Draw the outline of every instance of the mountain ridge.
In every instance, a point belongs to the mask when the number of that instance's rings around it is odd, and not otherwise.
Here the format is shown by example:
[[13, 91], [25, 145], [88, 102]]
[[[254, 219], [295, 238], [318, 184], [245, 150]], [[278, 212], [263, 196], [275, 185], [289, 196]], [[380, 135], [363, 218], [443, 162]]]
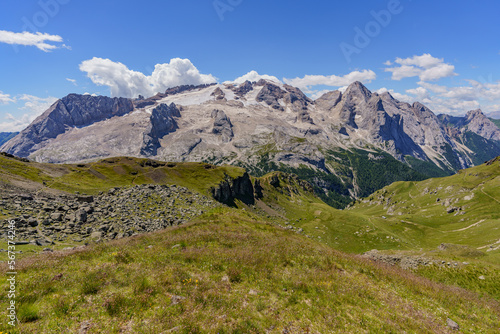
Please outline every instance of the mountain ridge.
[[[394, 160], [393, 164], [420, 166], [419, 171], [426, 175], [426, 170], [442, 170], [437, 174], [446, 175], [476, 164], [500, 154], [499, 130], [480, 111], [470, 112], [467, 117], [468, 131], [459, 131], [446, 126], [429, 108], [418, 102], [411, 104], [396, 100], [390, 93], [370, 92], [361, 82], [354, 82], [343, 92], [331, 91], [313, 101], [296, 87], [264, 80], [239, 84], [223, 84], [176, 87], [149, 98], [127, 99], [70, 95], [58, 101], [27, 128], [0, 148], [3, 151], [42, 162], [82, 162], [116, 156], [150, 157], [166, 161], [203, 161], [218, 164], [229, 163], [264, 173], [275, 170], [296, 172], [306, 167], [314, 172], [313, 183], [326, 194], [344, 187], [341, 196], [355, 198], [364, 193], [355, 187], [359, 180], [358, 166], [352, 158], [345, 166], [344, 152], [353, 152], [360, 149], [371, 154], [388, 153]], [[466, 133], [466, 139], [455, 135], [459, 132]], [[404, 179], [400, 177], [386, 182]]]

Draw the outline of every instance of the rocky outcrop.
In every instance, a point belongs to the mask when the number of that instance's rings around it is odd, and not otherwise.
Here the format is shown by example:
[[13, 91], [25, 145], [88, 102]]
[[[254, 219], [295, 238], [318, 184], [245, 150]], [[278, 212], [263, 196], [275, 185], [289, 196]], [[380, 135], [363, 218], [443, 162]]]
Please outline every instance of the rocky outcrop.
[[220, 183], [217, 187], [211, 189], [212, 196], [218, 201], [231, 206], [235, 206], [235, 200], [239, 200], [246, 204], [254, 204], [255, 200], [254, 195], [254, 188], [250, 179], [249, 175], [245, 172], [241, 177], [232, 178], [226, 174], [225, 180]]
[[292, 110], [294, 112], [298, 114], [297, 119], [302, 122], [307, 123], [313, 124], [313, 121], [308, 111], [308, 106], [314, 102], [306, 96], [300, 89], [288, 85], [284, 85], [284, 87], [287, 91], [283, 98], [284, 103], [288, 105]]
[[130, 99], [122, 98], [112, 98], [101, 96], [70, 94], [54, 103], [50, 108], [36, 119], [25, 129], [14, 138], [2, 146], [0, 150], [22, 157], [27, 157], [34, 151], [43, 147], [44, 142], [57, 136], [65, 132], [67, 128], [76, 127], [87, 126], [94, 123], [117, 116], [122, 116], [130, 112], [134, 109], [133, 103]]
[[472, 132], [488, 140], [500, 141], [500, 129], [487, 117], [484, 114], [480, 109], [468, 111], [464, 117], [458, 117], [442, 114], [437, 116], [444, 126], [446, 126], [449, 130], [450, 134], [455, 135], [459, 135], [467, 131]]
[[[3, 192], [0, 198], [0, 203], [5, 215], [16, 222], [16, 240], [30, 242], [35, 245], [49, 245], [55, 242], [83, 242], [111, 240], [148, 232], [156, 231], [167, 227], [181, 224], [192, 219], [209, 210], [221, 206], [215, 200], [175, 185], [156, 185], [150, 184], [124, 188], [114, 188], [94, 196], [84, 196], [83, 202], [81, 195], [73, 195], [67, 194], [56, 196], [38, 193], [26, 194]], [[0, 237], [6, 238], [8, 220], [1, 220], [0, 225]], [[145, 202], [150, 203], [146, 211], [144, 207]]]
[[266, 82], [256, 98], [257, 102], [265, 102], [269, 106], [274, 109], [283, 111], [284, 109], [279, 102], [285, 95], [287, 93], [278, 86], [274, 84]]
[[152, 98], [144, 99], [144, 97], [143, 96], [139, 96], [139, 98], [133, 101], [134, 105], [135, 108], [139, 109], [144, 108], [148, 106], [155, 105], [157, 101], [156, 99]]
[[180, 94], [181, 93], [198, 89], [202, 89], [215, 85], [215, 83], [211, 83], [213, 84], [190, 85], [182, 85], [170, 88], [165, 91], [165, 96], [172, 95]]
[[225, 93], [219, 88], [221, 87], [217, 87], [212, 93], [211, 96], [214, 96], [216, 100], [225, 100]]
[[342, 97], [342, 93], [340, 91], [336, 90], [337, 91], [331, 91], [324, 94], [319, 98], [314, 101], [317, 106], [322, 109], [326, 111], [330, 111], [340, 102]]
[[214, 118], [212, 133], [216, 134], [221, 136], [223, 142], [227, 142], [231, 141], [234, 135], [232, 128], [232, 125], [230, 120], [225, 113], [221, 110], [214, 109], [212, 112], [211, 117]]
[[141, 148], [141, 154], [145, 156], [155, 156], [159, 147], [161, 147], [159, 140], [169, 133], [174, 132], [178, 127], [175, 117], [181, 117], [180, 111], [174, 103], [173, 103], [168, 106], [165, 104], [161, 104], [152, 110], [150, 119], [150, 123], [143, 137], [143, 144]]
[[245, 95], [249, 92], [253, 90], [253, 86], [251, 82], [247, 80], [248, 81], [246, 81], [238, 86], [239, 87], [235, 87], [231, 90], [233, 90], [235, 94], [241, 97]]
[[464, 122], [468, 130], [475, 133], [480, 136], [489, 140], [500, 141], [500, 130], [491, 120], [486, 117], [480, 109], [470, 111], [466, 114]]

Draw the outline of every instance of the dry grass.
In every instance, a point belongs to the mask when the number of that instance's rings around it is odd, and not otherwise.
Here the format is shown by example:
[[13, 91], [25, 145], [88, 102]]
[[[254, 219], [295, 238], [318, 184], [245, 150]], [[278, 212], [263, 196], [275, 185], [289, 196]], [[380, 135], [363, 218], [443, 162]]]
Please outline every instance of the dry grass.
[[[500, 327], [500, 304], [490, 298], [481, 298], [475, 293], [431, 281], [400, 269], [376, 264], [358, 256], [344, 254], [292, 232], [252, 219], [248, 213], [230, 209], [217, 209], [192, 223], [164, 231], [93, 246], [83, 250], [51, 253], [23, 259], [19, 264], [20, 304], [28, 306], [26, 314], [33, 318], [20, 324], [16, 333], [49, 333], [76, 332], [86, 322], [91, 323], [87, 333], [118, 333], [122, 332], [159, 333], [173, 329], [171, 333], [283, 333], [285, 329], [290, 333], [332, 332], [337, 333], [447, 333], [446, 318], [451, 318], [459, 323], [463, 332], [493, 333]], [[9, 329], [2, 324], [1, 331]]]

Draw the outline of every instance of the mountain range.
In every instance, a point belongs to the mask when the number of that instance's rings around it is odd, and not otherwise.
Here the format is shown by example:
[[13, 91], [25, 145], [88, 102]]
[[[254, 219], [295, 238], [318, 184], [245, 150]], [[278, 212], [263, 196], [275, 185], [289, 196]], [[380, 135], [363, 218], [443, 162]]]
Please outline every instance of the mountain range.
[[1, 147], [0, 151], [41, 162], [64, 163], [77, 163], [118, 156], [145, 157], [174, 162], [191, 161], [209, 162], [217, 165], [228, 164], [244, 167], [257, 177], [276, 170], [292, 172], [309, 181], [323, 200], [336, 207], [344, 207], [354, 198], [360, 198], [397, 180], [421, 180], [429, 177], [450, 175], [461, 169], [479, 164], [500, 154], [500, 129], [479, 110], [469, 111], [465, 117], [437, 116], [429, 108], [418, 102], [411, 104], [399, 101], [388, 92], [381, 94], [370, 91], [359, 82], [354, 82], [344, 91], [331, 91], [314, 100], [308, 97], [298, 88], [271, 81], [262, 80], [254, 82], [175, 87], [151, 97], [133, 99], [71, 94], [57, 101], [25, 129]]

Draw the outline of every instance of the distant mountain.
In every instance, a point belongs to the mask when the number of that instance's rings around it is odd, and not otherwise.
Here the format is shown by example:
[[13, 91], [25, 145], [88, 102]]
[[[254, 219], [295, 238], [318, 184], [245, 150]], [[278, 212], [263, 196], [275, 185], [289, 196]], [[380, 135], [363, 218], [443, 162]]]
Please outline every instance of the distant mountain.
[[166, 161], [201, 161], [242, 166], [258, 176], [277, 170], [294, 173], [311, 182], [322, 199], [335, 206], [344, 206], [354, 198], [364, 196], [397, 180], [420, 180], [430, 176], [445, 176], [498, 155], [500, 137], [498, 128], [478, 110], [469, 112], [464, 120], [436, 116], [430, 109], [419, 103], [410, 104], [398, 101], [388, 93], [380, 94], [371, 92], [359, 82], [352, 83], [345, 92], [331, 91], [313, 101], [296, 87], [264, 80], [256, 82], [176, 87], [146, 99], [129, 99], [71, 94], [58, 101], [21, 133], [0, 148], [8, 153], [42, 162], [79, 162], [114, 156], [152, 157]]
[[20, 132], [0, 132], [0, 146], [2, 145], [17, 135]]
[[500, 111], [494, 111], [496, 112], [491, 112], [487, 114], [488, 117], [493, 119], [500, 120]]
[[500, 128], [500, 119], [489, 118], [490, 120], [491, 121], [498, 127]]
[[468, 111], [465, 117], [455, 117], [442, 114], [438, 116], [450, 137], [454, 139], [457, 143], [462, 144], [472, 151], [468, 156], [472, 161], [475, 166], [487, 160], [491, 159], [491, 155], [500, 155], [500, 128], [488, 118], [479, 110]]

